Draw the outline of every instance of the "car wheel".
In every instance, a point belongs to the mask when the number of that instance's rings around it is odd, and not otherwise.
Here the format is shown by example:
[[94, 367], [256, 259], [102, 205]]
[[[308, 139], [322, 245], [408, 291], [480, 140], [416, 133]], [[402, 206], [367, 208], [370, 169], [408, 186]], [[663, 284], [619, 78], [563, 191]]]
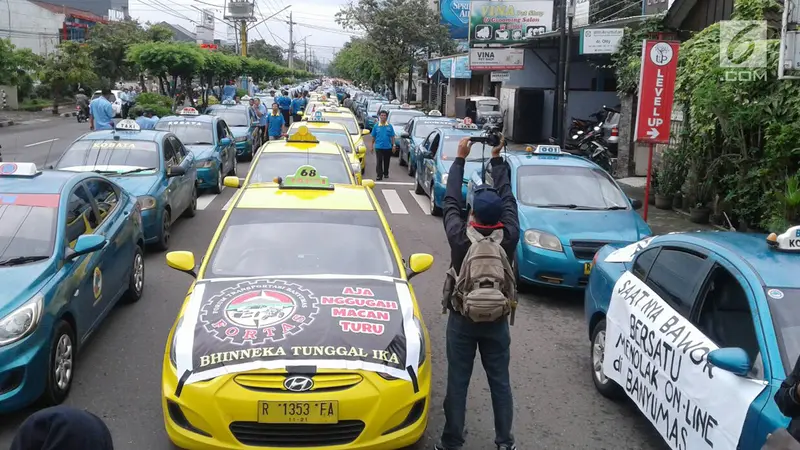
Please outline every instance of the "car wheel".
[[134, 303], [140, 300], [143, 294], [145, 270], [145, 266], [143, 260], [143, 249], [137, 245], [135, 250], [129, 283], [129, 286], [123, 297], [124, 301], [128, 303]]
[[[231, 176], [237, 176], [238, 163], [235, 157], [232, 162], [232, 167], [228, 174]], [[224, 179], [223, 182], [224, 184]]]
[[219, 194], [221, 193], [224, 186], [224, 174], [223, 176], [222, 171], [221, 168], [218, 172], [217, 180], [216, 184], [212, 189], [212, 193], [215, 194]]
[[402, 166], [407, 166], [408, 164], [404, 159], [402, 150], [400, 150], [399, 153], [399, 165]]
[[168, 249], [170, 244], [171, 236], [171, 215], [169, 210], [165, 210], [162, 216], [162, 227], [159, 240], [156, 245], [157, 249], [164, 251]]
[[442, 214], [442, 209], [436, 205], [435, 200], [434, 187], [435, 186], [431, 185], [430, 193], [429, 198], [430, 196], [430, 211], [431, 215], [436, 216], [441, 216]]
[[606, 322], [604, 318], [597, 324], [592, 332], [591, 347], [591, 370], [593, 383], [600, 394], [612, 400], [617, 400], [624, 397], [624, 393], [621, 387], [616, 382], [605, 376], [603, 372], [603, 364], [606, 342]]
[[407, 172], [409, 176], [414, 176], [416, 172], [415, 164], [412, 164], [409, 159], [409, 161], [407, 165]]
[[184, 217], [196, 217], [197, 206], [198, 192], [197, 187], [194, 187], [191, 201], [190, 205], [184, 212]]
[[47, 405], [56, 405], [62, 403], [65, 399], [70, 391], [74, 375], [76, 347], [75, 344], [75, 334], [70, 324], [66, 321], [62, 319], [56, 325], [50, 347], [50, 361], [45, 390], [42, 397], [43, 403]]
[[419, 181], [418, 177], [415, 177], [415, 193], [420, 195], [425, 194], [424, 190]]

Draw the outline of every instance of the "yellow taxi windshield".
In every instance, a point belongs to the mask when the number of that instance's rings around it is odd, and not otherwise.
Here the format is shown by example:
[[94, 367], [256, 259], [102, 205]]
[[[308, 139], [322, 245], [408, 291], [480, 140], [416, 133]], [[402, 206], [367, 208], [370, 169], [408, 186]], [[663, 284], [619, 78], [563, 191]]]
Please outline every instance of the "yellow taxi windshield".
[[298, 167], [305, 165], [310, 165], [316, 168], [322, 174], [327, 177], [330, 183], [337, 184], [351, 184], [350, 173], [350, 168], [345, 162], [340, 154], [325, 154], [309, 152], [295, 153], [279, 153], [268, 152], [260, 154], [248, 183], [266, 183], [273, 182], [274, 178], [294, 174]]

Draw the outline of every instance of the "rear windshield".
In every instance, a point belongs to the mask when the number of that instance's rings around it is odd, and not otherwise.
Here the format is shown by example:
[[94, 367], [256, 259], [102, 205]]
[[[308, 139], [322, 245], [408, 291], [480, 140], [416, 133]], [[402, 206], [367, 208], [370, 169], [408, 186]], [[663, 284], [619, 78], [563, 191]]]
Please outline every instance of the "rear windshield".
[[214, 123], [207, 121], [172, 120], [161, 119], [155, 126], [155, 130], [169, 131], [175, 134], [184, 145], [210, 145], [214, 144]]
[[784, 369], [788, 377], [800, 355], [800, 289], [772, 288], [766, 288], [766, 294]]
[[520, 202], [526, 205], [544, 207], [567, 207], [571, 206], [575, 209], [607, 209], [613, 207], [629, 207], [625, 194], [615, 185], [606, 172], [598, 168], [542, 165], [540, 166], [525, 166], [518, 169], [517, 197]]
[[336, 184], [351, 184], [350, 174], [351, 168], [345, 162], [340, 154], [300, 153], [279, 153], [267, 152], [260, 155], [252, 172], [249, 183], [270, 183], [277, 177], [284, 177], [295, 173], [298, 167], [307, 164], [315, 167], [321, 175], [328, 177], [329, 181]]
[[97, 167], [116, 166], [127, 168], [156, 168], [160, 166], [160, 161], [157, 144], [151, 141], [125, 140], [82, 140], [74, 143], [66, 150], [56, 165], [57, 169], [70, 169], [77, 168], [90, 170]]
[[348, 275], [399, 276], [396, 263], [378, 215], [373, 211], [285, 210], [266, 209], [235, 209], [225, 227], [219, 244], [212, 255], [204, 277], [246, 277], [272, 274], [277, 275], [304, 275], [333, 274]]
[[345, 126], [349, 134], [354, 135], [359, 133], [358, 123], [357, 125], [355, 118], [351, 116], [339, 116], [323, 115], [324, 119], [332, 123], [336, 123]]
[[209, 115], [220, 117], [224, 120], [229, 127], [249, 127], [250, 125], [248, 111], [243, 108], [213, 108], [208, 111]]
[[0, 266], [13, 264], [10, 259], [24, 257], [37, 257], [48, 258], [53, 254], [55, 238], [55, 227], [58, 209], [59, 194], [14, 194], [2, 193], [0, 197]]
[[395, 125], [401, 125], [405, 126], [412, 118], [424, 115], [422, 112], [416, 111], [392, 111], [389, 115], [388, 120], [390, 124]]

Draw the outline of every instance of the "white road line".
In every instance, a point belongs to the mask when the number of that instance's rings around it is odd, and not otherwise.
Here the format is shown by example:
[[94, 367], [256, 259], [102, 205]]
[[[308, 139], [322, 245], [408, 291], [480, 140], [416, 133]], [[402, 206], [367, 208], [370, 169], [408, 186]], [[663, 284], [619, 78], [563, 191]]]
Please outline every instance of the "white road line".
[[376, 181], [375, 184], [378, 185], [385, 185], [406, 186], [412, 186], [415, 184], [411, 182], [394, 182]]
[[218, 195], [219, 194], [213, 194], [211, 195], [205, 195], [198, 197], [197, 202], [197, 210], [203, 210], [207, 208]]
[[426, 215], [430, 215], [430, 202], [427, 196], [420, 194], [416, 194], [415, 191], [411, 190], [410, 193], [414, 198], [416, 202]]
[[53, 142], [59, 140], [59, 138], [53, 138], [55, 139], [46, 140], [30, 144], [25, 145], [26, 148], [43, 144]]
[[409, 214], [398, 194], [396, 190], [390, 189], [381, 190], [392, 214]]
[[236, 193], [234, 193], [226, 203], [223, 207], [222, 210], [225, 211], [229, 209], [233, 203], [235, 196], [236, 198]]

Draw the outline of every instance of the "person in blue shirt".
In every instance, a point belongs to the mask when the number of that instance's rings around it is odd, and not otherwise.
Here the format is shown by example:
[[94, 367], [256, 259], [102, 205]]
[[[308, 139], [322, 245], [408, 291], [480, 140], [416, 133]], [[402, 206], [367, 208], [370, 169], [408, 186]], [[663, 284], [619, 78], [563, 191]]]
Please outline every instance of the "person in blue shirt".
[[288, 93], [285, 89], [281, 96], [276, 99], [277, 104], [278, 103], [280, 111], [284, 118], [285, 122], [288, 126], [290, 118], [291, 100]]
[[223, 89], [222, 98], [223, 96], [222, 101], [229, 100], [233, 100], [236, 95], [236, 87], [234, 86], [232, 81], [228, 81], [226, 85]]
[[268, 120], [267, 121], [268, 112], [266, 107], [259, 98], [255, 98], [254, 103], [254, 110], [259, 123], [259, 127], [261, 131], [262, 142], [268, 141], [268, 132], [267, 134]]
[[286, 121], [285, 123], [284, 116], [280, 113], [278, 104], [276, 101], [272, 106], [272, 112], [266, 117], [268, 130], [269, 140], [276, 140], [280, 139], [285, 131]]
[[379, 123], [374, 126], [371, 133], [372, 139], [372, 150], [376, 155], [377, 162], [376, 171], [377, 174], [376, 179], [381, 180], [389, 177], [389, 170], [392, 153], [395, 143], [395, 135], [393, 126], [387, 122], [388, 112], [384, 110], [379, 112]]
[[112, 94], [109, 88], [103, 88], [100, 96], [92, 101], [89, 106], [89, 114], [90, 130], [109, 130], [114, 129], [113, 119], [114, 115], [112, 104], [109, 100]]
[[160, 119], [160, 117], [156, 115], [155, 115], [153, 111], [149, 109], [145, 110], [144, 115], [149, 121], [149, 127], [146, 129], [155, 129], [155, 125], [157, 124]]
[[291, 101], [291, 105], [292, 121], [294, 122], [298, 122], [302, 120], [301, 112], [303, 111], [302, 106], [302, 101], [299, 93], [295, 93], [295, 98]]
[[134, 114], [136, 117], [135, 121], [139, 125], [142, 130], [152, 128], [152, 125], [150, 119], [144, 116], [144, 111], [139, 108], [134, 108]]

